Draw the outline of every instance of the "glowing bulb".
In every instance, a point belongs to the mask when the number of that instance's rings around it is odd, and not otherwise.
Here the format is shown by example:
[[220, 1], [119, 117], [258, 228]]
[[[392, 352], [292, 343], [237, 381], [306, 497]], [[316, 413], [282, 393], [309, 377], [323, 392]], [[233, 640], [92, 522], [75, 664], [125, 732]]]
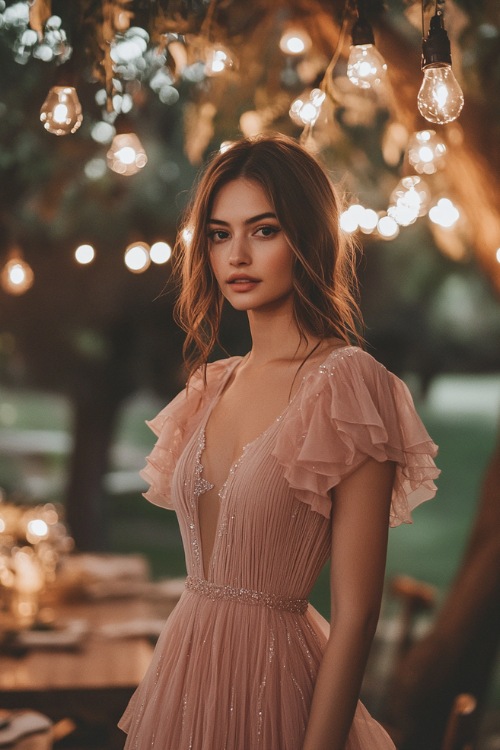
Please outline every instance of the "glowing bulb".
[[163, 264], [167, 262], [170, 258], [172, 253], [172, 249], [168, 243], [160, 241], [154, 243], [151, 247], [149, 252], [151, 260], [156, 264]]
[[127, 247], [124, 258], [124, 262], [128, 269], [134, 273], [142, 273], [149, 267], [151, 260], [149, 253], [149, 248], [147, 244], [143, 242], [134, 242]]
[[433, 174], [444, 165], [444, 158], [446, 154], [446, 146], [436, 134], [435, 130], [423, 130], [413, 134], [408, 144], [408, 160], [418, 174]]
[[221, 74], [226, 70], [234, 67], [234, 61], [228, 51], [221, 47], [209, 47], [205, 55], [205, 73], [209, 76], [215, 76]]
[[74, 87], [70, 86], [54, 86], [50, 90], [40, 110], [40, 120], [43, 124], [46, 130], [56, 135], [64, 135], [75, 132], [80, 126], [83, 119], [81, 105]]
[[499, 247], [496, 252], [496, 259], [499, 264], [500, 262], [500, 247]]
[[442, 12], [438, 10], [431, 19], [428, 36], [422, 42], [422, 69], [424, 73], [424, 78], [418, 96], [418, 108], [421, 115], [430, 122], [442, 124], [454, 121], [459, 115], [464, 103], [463, 93], [451, 69], [451, 45], [444, 25]]
[[359, 220], [359, 227], [363, 233], [368, 234], [372, 233], [376, 227], [378, 222], [378, 216], [376, 212], [372, 209], [365, 209], [362, 215]]
[[425, 69], [423, 82], [418, 95], [418, 108], [421, 115], [430, 122], [441, 124], [449, 123], [457, 119], [463, 107], [464, 99], [463, 94], [450, 66], [440, 64], [435, 66], [430, 66]]
[[358, 19], [354, 24], [352, 30], [352, 44], [347, 65], [347, 76], [353, 84], [361, 88], [370, 88], [379, 84], [383, 80], [387, 67], [383, 58], [374, 45], [374, 37], [372, 27], [364, 17], [360, 15]]
[[352, 45], [347, 66], [347, 75], [351, 82], [358, 87], [367, 89], [377, 85], [383, 80], [387, 67], [384, 59], [373, 44], [365, 44], [361, 45]]
[[110, 148], [107, 154], [107, 161], [109, 168], [119, 174], [126, 176], [130, 176], [135, 174], [146, 165], [148, 160], [144, 149], [137, 135], [132, 132], [115, 135]]
[[32, 537], [36, 541], [45, 537], [48, 536], [49, 529], [47, 524], [44, 520], [40, 519], [33, 519], [28, 522], [27, 527], [27, 531], [30, 537]]
[[303, 98], [296, 99], [292, 104], [289, 111], [290, 118], [299, 125], [314, 125], [321, 111], [321, 107], [327, 95], [320, 89], [313, 89], [309, 94], [307, 99]]
[[460, 217], [460, 213], [459, 211], [452, 201], [446, 198], [440, 198], [437, 202], [429, 211], [429, 217], [432, 222], [446, 229], [450, 228], [457, 222]]
[[91, 244], [82, 244], [76, 248], [75, 253], [75, 258], [78, 263], [83, 265], [91, 263], [95, 257], [95, 251]]
[[379, 235], [385, 239], [392, 239], [396, 237], [399, 233], [399, 226], [395, 219], [388, 215], [383, 215], [378, 221], [377, 228]]
[[339, 220], [340, 226], [346, 233], [353, 233], [358, 229], [365, 212], [365, 208], [360, 204], [352, 204], [349, 208], [341, 213]]
[[14, 255], [5, 265], [1, 272], [0, 282], [4, 290], [8, 293], [15, 295], [20, 295], [24, 293], [32, 286], [34, 279], [34, 275], [30, 266], [18, 255]]
[[280, 48], [285, 54], [294, 55], [299, 55], [303, 54], [309, 50], [312, 44], [311, 39], [305, 31], [301, 29], [291, 29], [284, 33], [281, 38], [279, 44]]
[[358, 228], [358, 223], [352, 213], [347, 210], [340, 213], [339, 223], [342, 230], [347, 233], [351, 233], [355, 232]]
[[430, 198], [430, 193], [428, 188], [420, 176], [413, 175], [404, 178], [398, 183], [391, 196], [391, 205], [387, 211], [388, 215], [396, 221], [400, 226], [407, 226], [415, 222], [418, 217], [426, 214]]

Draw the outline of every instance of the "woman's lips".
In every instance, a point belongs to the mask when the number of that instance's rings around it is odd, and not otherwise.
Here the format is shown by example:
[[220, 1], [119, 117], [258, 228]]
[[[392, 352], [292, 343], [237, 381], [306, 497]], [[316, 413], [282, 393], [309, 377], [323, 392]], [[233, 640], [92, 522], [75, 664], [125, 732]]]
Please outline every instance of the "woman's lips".
[[250, 277], [242, 276], [228, 279], [228, 283], [234, 291], [243, 293], [244, 292], [250, 291], [256, 287], [260, 280]]

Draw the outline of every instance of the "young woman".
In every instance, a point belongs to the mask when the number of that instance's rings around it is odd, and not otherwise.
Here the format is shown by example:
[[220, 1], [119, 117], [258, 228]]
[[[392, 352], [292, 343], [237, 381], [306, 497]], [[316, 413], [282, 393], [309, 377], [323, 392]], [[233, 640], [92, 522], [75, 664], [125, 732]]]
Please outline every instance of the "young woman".
[[[158, 438], [143, 475], [151, 485], [146, 498], [177, 513], [184, 543], [188, 575], [185, 589], [158, 642], [151, 667], [130, 703], [120, 725], [128, 734], [126, 748], [182, 750], [389, 750], [393, 743], [357, 699], [378, 616], [383, 583], [388, 526], [410, 521], [410, 508], [435, 494], [435, 447], [416, 414], [407, 387], [358, 346], [352, 248], [339, 228], [339, 200], [329, 179], [316, 160], [289, 138], [277, 136], [241, 140], [212, 160], [201, 179], [185, 225], [178, 318], [187, 332], [189, 384], [150, 424]], [[207, 363], [216, 342], [224, 300], [248, 316], [253, 344], [248, 355]], [[306, 600], [326, 559], [331, 558], [331, 617], [329, 626]]]

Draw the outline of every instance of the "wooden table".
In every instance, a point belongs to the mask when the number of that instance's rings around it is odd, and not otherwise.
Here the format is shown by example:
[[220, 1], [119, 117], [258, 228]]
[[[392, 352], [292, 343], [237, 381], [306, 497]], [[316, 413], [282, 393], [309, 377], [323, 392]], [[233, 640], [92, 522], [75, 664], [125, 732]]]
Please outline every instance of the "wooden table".
[[67, 604], [57, 608], [57, 619], [86, 619], [89, 624], [89, 632], [79, 650], [69, 651], [32, 649], [20, 656], [0, 655], [0, 708], [31, 708], [42, 712], [55, 721], [67, 717], [96, 730], [90, 746], [96, 749], [116, 750], [123, 747], [125, 735], [115, 726], [134, 690], [143, 676], [150, 662], [153, 650], [153, 642], [146, 637], [114, 638], [98, 633], [99, 626], [152, 617], [166, 619], [173, 606], [173, 602], [162, 603], [160, 607], [137, 598]]

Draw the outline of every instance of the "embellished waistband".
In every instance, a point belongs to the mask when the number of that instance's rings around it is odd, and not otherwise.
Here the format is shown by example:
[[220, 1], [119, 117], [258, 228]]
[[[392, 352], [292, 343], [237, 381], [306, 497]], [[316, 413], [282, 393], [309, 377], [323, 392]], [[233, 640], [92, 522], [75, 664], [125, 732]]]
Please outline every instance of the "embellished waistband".
[[193, 576], [188, 576], [185, 583], [186, 590], [205, 596], [214, 601], [220, 599], [231, 599], [243, 604], [258, 605], [300, 614], [305, 614], [308, 604], [307, 599], [297, 599], [284, 597], [277, 595], [252, 590], [243, 588], [235, 588], [223, 585], [218, 585], [201, 578]]

